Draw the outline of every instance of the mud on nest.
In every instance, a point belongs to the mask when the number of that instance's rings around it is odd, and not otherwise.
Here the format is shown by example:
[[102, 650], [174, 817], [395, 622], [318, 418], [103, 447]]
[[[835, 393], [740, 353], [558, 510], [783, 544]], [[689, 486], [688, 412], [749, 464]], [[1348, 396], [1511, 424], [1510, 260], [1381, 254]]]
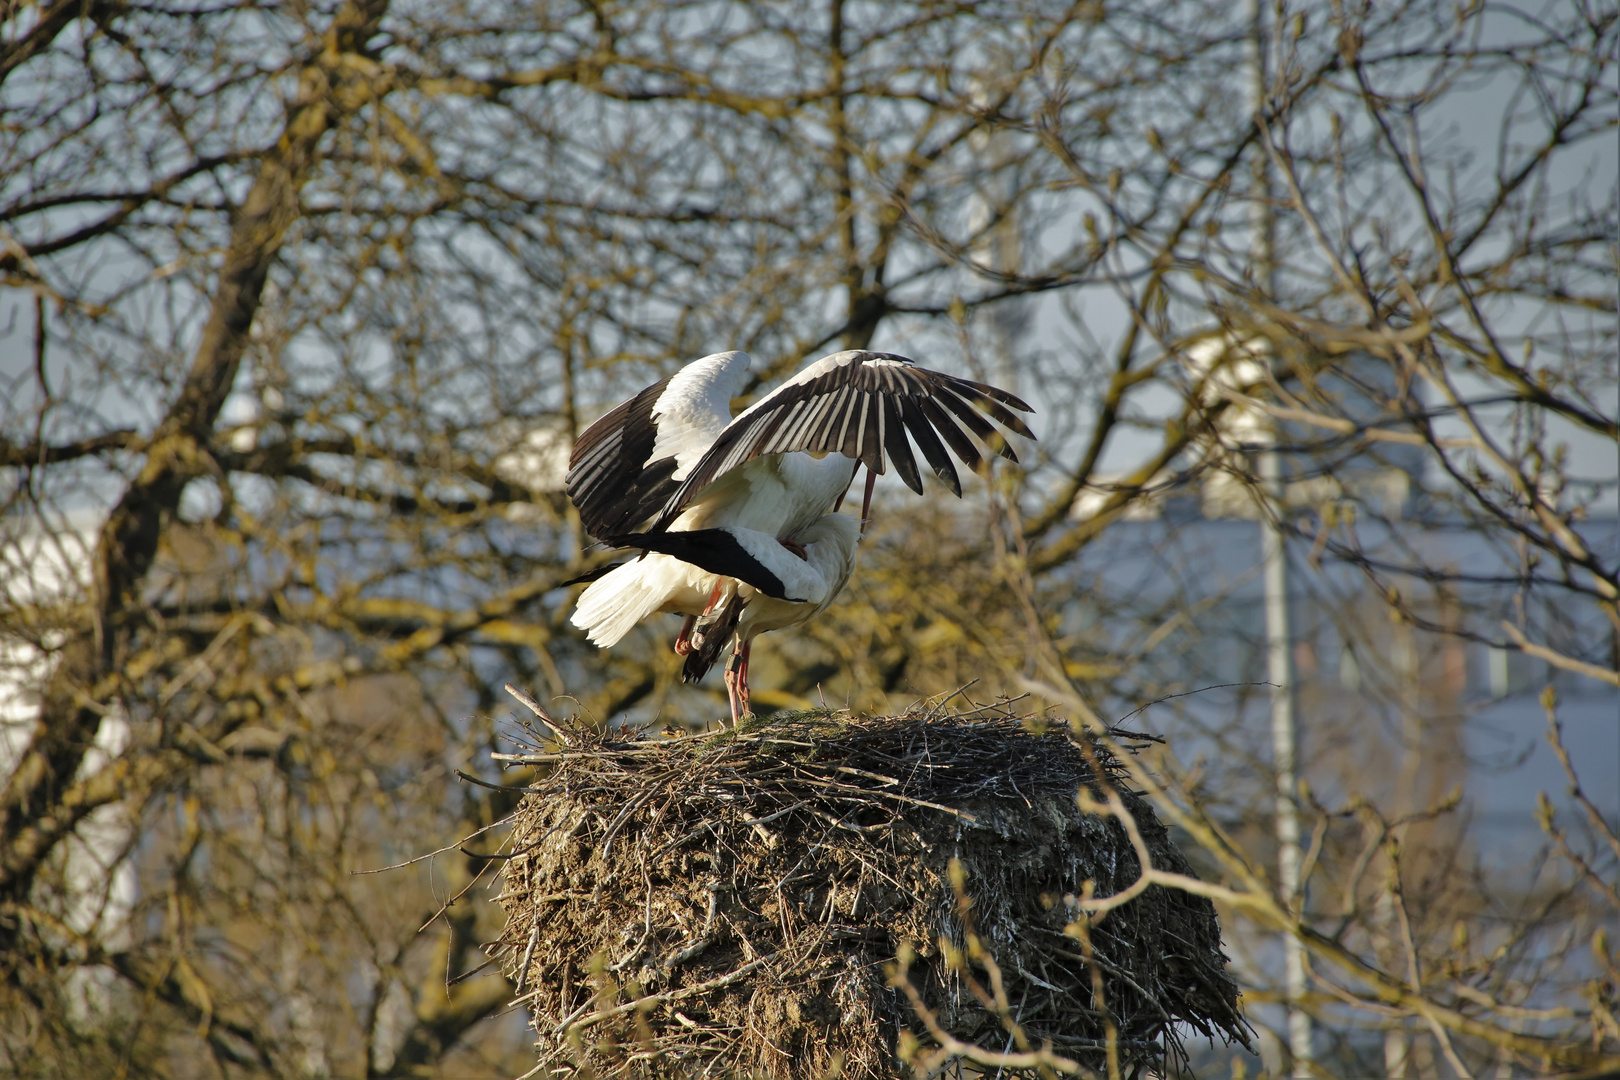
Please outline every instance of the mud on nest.
[[998, 1051], [1018, 1045], [1003, 1017], [982, 999], [994, 982], [968, 941], [975, 932], [1003, 980], [1005, 1001], [1031, 1049], [1043, 1046], [1104, 1075], [1110, 1025], [1124, 1077], [1177, 1064], [1185, 1031], [1245, 1041], [1236, 985], [1227, 974], [1214, 907], [1205, 899], [1155, 886], [1090, 927], [1091, 965], [1075, 932], [1074, 899], [1090, 880], [1100, 898], [1135, 883], [1139, 861], [1119, 821], [1079, 809], [1077, 790], [1120, 790], [1157, 868], [1192, 873], [1146, 802], [1126, 790], [1116, 759], [1060, 727], [1036, 735], [1005, 706], [963, 712], [923, 709], [889, 719], [818, 713], [776, 717], [738, 730], [675, 738], [571, 733], [565, 749], [526, 756], [551, 772], [532, 786], [515, 813], [502, 894], [508, 924], [494, 949], [533, 1017], [542, 1067], [535, 1074], [621, 1076], [893, 1077], [912, 1074], [899, 1055], [906, 1047], [936, 1045], [903, 986], [893, 985], [897, 952], [915, 950], [906, 975], [918, 999], [946, 1033]]

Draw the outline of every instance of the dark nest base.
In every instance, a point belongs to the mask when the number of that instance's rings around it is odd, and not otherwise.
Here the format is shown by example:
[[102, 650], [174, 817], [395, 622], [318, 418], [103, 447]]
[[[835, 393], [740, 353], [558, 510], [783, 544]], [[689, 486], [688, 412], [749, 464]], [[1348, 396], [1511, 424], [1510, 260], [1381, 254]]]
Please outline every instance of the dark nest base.
[[[1104, 1073], [1108, 1023], [1113, 1023], [1123, 1076], [1176, 1067], [1184, 1031], [1244, 1040], [1236, 986], [1226, 972], [1216, 915], [1208, 900], [1155, 886], [1091, 927], [1094, 968], [1068, 927], [1088, 879], [1102, 898], [1134, 883], [1139, 861], [1117, 820], [1079, 811], [1075, 794], [1083, 784], [1100, 790], [1087, 756], [1065, 728], [1032, 735], [1009, 709], [983, 709], [969, 713], [917, 712], [893, 719], [803, 714], [698, 737], [620, 740], [576, 733], [567, 749], [530, 759], [553, 769], [521, 800], [501, 900], [509, 919], [497, 948], [535, 1022], [542, 1064], [565, 1076], [587, 1065], [596, 1076], [892, 1077], [911, 1074], [896, 1054], [912, 1031], [928, 1046], [928, 1031], [903, 990], [890, 984], [898, 950], [915, 949], [908, 977], [945, 1032], [996, 1051], [1014, 1047], [1007, 1025], [974, 991], [992, 985], [987, 967], [961, 958], [967, 935], [976, 931], [1004, 980], [1006, 1002], [1029, 1040]], [[1143, 799], [1124, 794], [1158, 868], [1191, 871]], [[1117, 762], [1093, 745], [1089, 755], [1123, 793]], [[951, 860], [960, 862], [966, 909], [952, 883]], [[1093, 975], [1101, 974], [1101, 1002], [1093, 998]]]

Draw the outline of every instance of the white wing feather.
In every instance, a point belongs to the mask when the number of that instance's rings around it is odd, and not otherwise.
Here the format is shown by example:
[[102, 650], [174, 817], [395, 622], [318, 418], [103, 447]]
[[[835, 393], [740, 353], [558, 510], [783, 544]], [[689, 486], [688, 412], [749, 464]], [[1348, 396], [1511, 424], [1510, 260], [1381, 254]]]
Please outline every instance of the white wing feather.
[[751, 362], [748, 354], [738, 351], [728, 351], [707, 356], [687, 364], [673, 377], [653, 408], [652, 417], [657, 426], [656, 442], [646, 464], [670, 457], [675, 458], [677, 466], [672, 479], [682, 481], [731, 420], [730, 401], [744, 388]]

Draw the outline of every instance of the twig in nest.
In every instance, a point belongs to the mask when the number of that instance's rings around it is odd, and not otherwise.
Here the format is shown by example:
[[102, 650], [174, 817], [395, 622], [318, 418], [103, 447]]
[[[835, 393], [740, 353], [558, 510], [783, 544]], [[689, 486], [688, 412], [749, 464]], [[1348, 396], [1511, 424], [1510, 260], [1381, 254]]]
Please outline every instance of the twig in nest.
[[511, 683], [506, 683], [503, 687], [505, 691], [526, 708], [550, 730], [555, 740], [566, 745], [572, 742], [565, 730], [557, 724], [535, 698]]

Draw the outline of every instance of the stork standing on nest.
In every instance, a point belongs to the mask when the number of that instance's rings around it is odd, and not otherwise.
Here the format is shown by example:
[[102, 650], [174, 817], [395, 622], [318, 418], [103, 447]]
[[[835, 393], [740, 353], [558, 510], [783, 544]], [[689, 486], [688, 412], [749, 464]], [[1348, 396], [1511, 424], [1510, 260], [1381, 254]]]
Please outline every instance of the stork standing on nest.
[[708, 670], [729, 638], [734, 644], [726, 679], [734, 719], [748, 710], [747, 662], [753, 635], [811, 619], [838, 595], [853, 569], [858, 532], [836, 512], [860, 465], [868, 467], [860, 523], [864, 532], [875, 478], [890, 464], [915, 493], [924, 489], [907, 434], [935, 474], [959, 497], [962, 489], [948, 449], [973, 470], [984, 460], [969, 433], [1010, 461], [1018, 461], [1004, 435], [984, 417], [1033, 440], [1033, 433], [1012, 410], [1033, 411], [1022, 400], [1004, 390], [916, 366], [903, 356], [852, 349], [819, 359], [733, 418], [729, 403], [746, 385], [750, 358], [735, 350], [704, 357], [622, 403], [584, 431], [572, 450], [567, 489], [588, 535], [612, 547], [641, 548], [643, 557], [603, 569], [579, 599], [572, 621], [602, 648], [616, 643], [638, 621], [660, 610], [687, 616], [674, 648], [688, 657], [682, 679], [694, 682]]

